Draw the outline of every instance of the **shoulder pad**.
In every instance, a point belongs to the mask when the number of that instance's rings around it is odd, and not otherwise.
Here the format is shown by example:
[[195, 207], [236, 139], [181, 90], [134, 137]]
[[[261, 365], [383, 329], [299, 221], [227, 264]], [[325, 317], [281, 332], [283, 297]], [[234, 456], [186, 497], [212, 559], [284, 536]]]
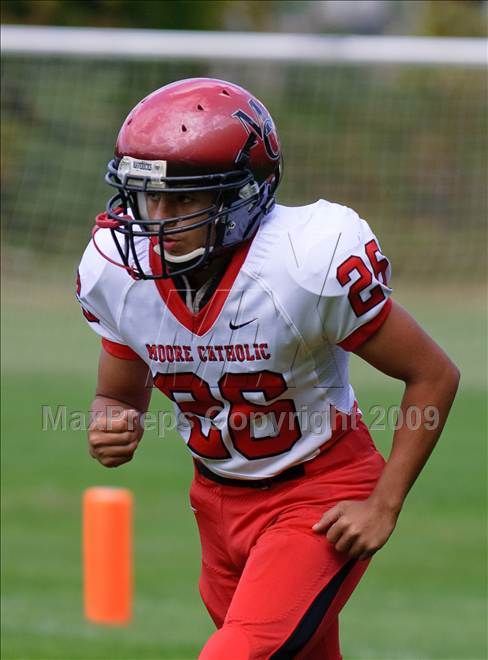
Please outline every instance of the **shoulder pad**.
[[299, 287], [319, 296], [341, 295], [341, 288], [336, 279], [335, 271], [339, 263], [347, 256], [363, 245], [366, 230], [370, 231], [368, 226], [351, 208], [320, 200], [310, 207], [311, 211], [308, 217], [290, 230], [286, 240], [281, 243], [282, 254], [286, 255], [286, 262], [289, 273]]

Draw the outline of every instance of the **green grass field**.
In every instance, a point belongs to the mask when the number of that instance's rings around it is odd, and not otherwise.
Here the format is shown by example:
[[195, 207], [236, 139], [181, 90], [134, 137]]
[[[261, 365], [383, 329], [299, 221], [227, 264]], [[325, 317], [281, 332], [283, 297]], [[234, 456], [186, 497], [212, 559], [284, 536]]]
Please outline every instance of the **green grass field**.
[[[71, 292], [71, 274], [60, 266], [58, 283], [54, 283], [52, 270], [31, 280], [27, 276], [6, 274], [3, 279], [3, 386], [2, 390], [3, 588], [3, 659], [57, 658], [62, 659], [194, 658], [213, 628], [198, 595], [199, 552], [198, 539], [186, 493], [191, 477], [191, 463], [182, 442], [175, 437], [160, 440], [154, 435], [146, 437], [133, 462], [116, 470], [106, 470], [88, 457], [83, 431], [41, 432], [41, 404], [66, 405], [70, 411], [86, 410], [93, 390], [99, 341], [84, 324]], [[379, 554], [341, 616], [344, 658], [435, 658], [480, 659], [486, 657], [485, 495], [486, 479], [486, 369], [484, 296], [482, 290], [468, 295], [464, 289], [432, 290], [422, 293], [400, 288], [396, 298], [405, 304], [450, 353], [463, 371], [461, 390], [440, 444], [409, 498], [392, 539]], [[98, 627], [85, 622], [81, 611], [80, 506], [82, 491], [90, 485], [121, 485], [133, 489], [136, 500], [135, 535], [136, 590], [133, 623], [126, 628]], [[398, 402], [401, 386], [362, 365], [353, 365], [360, 405], [367, 415], [372, 405]], [[391, 433], [387, 431], [374, 434], [378, 444], [386, 453]], [[165, 405], [161, 394], [153, 396], [153, 406]]]

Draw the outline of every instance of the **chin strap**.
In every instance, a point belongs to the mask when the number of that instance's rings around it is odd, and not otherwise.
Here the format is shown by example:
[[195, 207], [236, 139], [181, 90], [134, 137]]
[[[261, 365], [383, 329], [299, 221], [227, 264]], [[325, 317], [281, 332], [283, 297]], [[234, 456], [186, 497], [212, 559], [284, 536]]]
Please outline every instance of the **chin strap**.
[[136, 272], [133, 268], [122, 263], [117, 262], [104, 253], [98, 244], [95, 237], [97, 232], [103, 227], [95, 226], [92, 229], [92, 241], [95, 248], [100, 255], [106, 260], [110, 263], [127, 271], [133, 279], [140, 279], [139, 275]]
[[[201, 256], [205, 253], [205, 247], [201, 247], [183, 255], [173, 255], [168, 252], [164, 249], [164, 257], [166, 261], [177, 264], [184, 263], [195, 259]], [[159, 255], [161, 254], [159, 243], [153, 246], [154, 251]], [[209, 252], [213, 251], [213, 246], [210, 246]]]

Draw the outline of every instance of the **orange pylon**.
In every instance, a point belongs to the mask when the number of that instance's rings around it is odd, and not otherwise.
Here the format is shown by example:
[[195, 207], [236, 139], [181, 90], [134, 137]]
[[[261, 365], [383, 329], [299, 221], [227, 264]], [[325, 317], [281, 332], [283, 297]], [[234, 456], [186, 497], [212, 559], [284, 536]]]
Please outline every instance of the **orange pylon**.
[[132, 494], [128, 489], [103, 487], [92, 487], [85, 491], [83, 497], [83, 555], [84, 577], [84, 609], [86, 618], [93, 622], [120, 625], [130, 622], [132, 606], [132, 519], [133, 499]]

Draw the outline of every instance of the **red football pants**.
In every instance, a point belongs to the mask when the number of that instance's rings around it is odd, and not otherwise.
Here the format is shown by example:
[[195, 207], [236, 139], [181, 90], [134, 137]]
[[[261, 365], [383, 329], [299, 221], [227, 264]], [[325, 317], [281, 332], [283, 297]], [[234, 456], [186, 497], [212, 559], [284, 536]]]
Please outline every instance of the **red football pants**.
[[323, 534], [317, 535], [311, 528], [324, 512], [343, 499], [367, 499], [382, 472], [384, 460], [375, 448], [367, 428], [361, 422], [358, 429], [348, 432], [316, 458], [306, 464], [304, 477], [274, 484], [262, 490], [218, 484], [196, 472], [189, 497], [198, 523], [202, 548], [201, 596], [218, 629], [207, 642], [200, 655], [200, 660], [273, 660], [295, 658], [314, 660], [337, 660], [341, 659], [338, 629], [338, 614], [368, 566], [368, 561], [355, 561], [336, 551]]

